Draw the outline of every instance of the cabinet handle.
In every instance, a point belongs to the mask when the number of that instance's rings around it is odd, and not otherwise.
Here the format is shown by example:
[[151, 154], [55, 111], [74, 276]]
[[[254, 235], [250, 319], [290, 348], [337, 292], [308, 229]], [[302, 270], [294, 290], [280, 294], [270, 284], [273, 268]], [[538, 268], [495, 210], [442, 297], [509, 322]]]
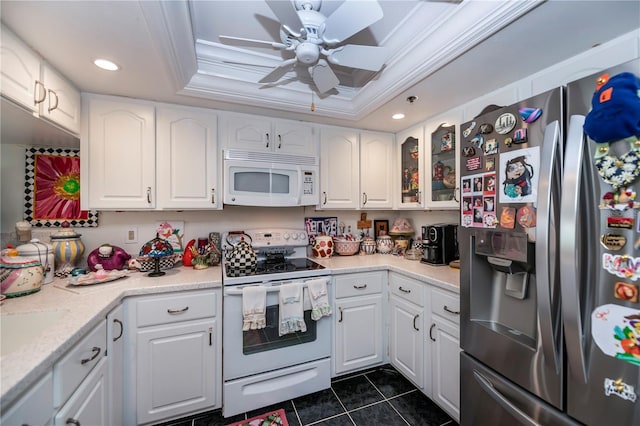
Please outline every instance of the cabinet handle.
[[[43, 83], [37, 80], [35, 81], [34, 94], [34, 105], [40, 104], [41, 103], [45, 100], [46, 96], [46, 89]], [[42, 94], [40, 98], [37, 97], [38, 94]]]
[[278, 140], [279, 144], [278, 145], [278, 149], [281, 149], [282, 143], [282, 139], [280, 133], [278, 136]]
[[212, 331], [213, 331], [211, 327], [210, 327], [208, 331], [209, 331], [209, 346], [212, 346]]
[[116, 319], [114, 319], [113, 322], [119, 324], [120, 328], [120, 332], [118, 336], [113, 338], [113, 340], [114, 342], [121, 338], [123, 334], [123, 324], [120, 320]]
[[400, 286], [399, 285], [399, 290], [405, 293], [407, 293], [407, 294], [411, 292], [410, 288], [409, 290], [407, 290], [405, 289]]
[[421, 204], [422, 202], [422, 191], [418, 191], [418, 204]]
[[367, 284], [362, 284], [364, 285], [353, 285], [353, 288], [356, 289], [365, 289], [367, 286]]
[[78, 426], [82, 426], [81, 425], [80, 421], [76, 420], [72, 418], [68, 418], [66, 421], [66, 424], [70, 424]]
[[433, 330], [436, 325], [437, 324], [433, 323], [432, 324], [429, 331], [429, 336], [432, 341], [434, 342], [437, 340], [433, 337], [432, 332]]
[[322, 204], [325, 205], [327, 204], [327, 196], [326, 192], [323, 192], [323, 200]]
[[365, 193], [363, 193], [363, 205], [367, 205], [366, 204], [368, 200], [367, 194]]
[[177, 314], [185, 312], [190, 308], [187, 306], [182, 309], [175, 309], [177, 310], [171, 309], [167, 309], [167, 312], [170, 314]]
[[445, 304], [443, 309], [447, 312], [451, 313], [452, 314], [459, 315], [460, 313], [460, 311], [455, 311], [448, 308]]
[[[49, 101], [48, 112], [50, 112], [58, 108], [59, 100], [58, 96], [56, 92], [50, 89], [48, 90], [49, 96]], [[52, 107], [51, 105], [51, 102], [52, 94], [55, 98], [55, 103]]]
[[266, 135], [266, 141], [267, 139], [266, 148], [269, 148], [270, 142], [270, 137], [268, 133], [264, 134]]
[[338, 307], [339, 311], [340, 314], [338, 322], [342, 322], [343, 320], [343, 312], [342, 307]]
[[148, 204], [151, 204], [151, 187], [147, 187], [147, 200]]
[[215, 188], [211, 188], [211, 203], [214, 204], [215, 204]]
[[420, 315], [418, 314], [414, 316], [413, 323], [413, 327], [416, 331], [420, 331], [416, 326], [416, 321], [419, 317]]
[[99, 347], [93, 347], [92, 350], [93, 354], [90, 358], [86, 358], [81, 360], [81, 365], [83, 365], [91, 361], [92, 361], [98, 357], [101, 351], [101, 348]]
[[460, 202], [459, 195], [460, 187], [456, 187], [454, 190], [454, 199], [456, 202]]

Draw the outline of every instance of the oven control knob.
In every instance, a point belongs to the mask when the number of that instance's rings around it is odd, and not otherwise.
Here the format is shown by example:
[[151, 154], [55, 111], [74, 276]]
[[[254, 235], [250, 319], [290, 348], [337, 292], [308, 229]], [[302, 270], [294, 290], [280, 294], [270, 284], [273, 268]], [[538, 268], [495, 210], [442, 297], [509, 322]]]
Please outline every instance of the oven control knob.
[[300, 240], [306, 240], [307, 238], [307, 236], [305, 232], [301, 232], [299, 235]]
[[[284, 233], [283, 235], [283, 239], [286, 241], [287, 240], [289, 240], [290, 236], [288, 233]], [[295, 240], [295, 236], [294, 234], [294, 238]]]

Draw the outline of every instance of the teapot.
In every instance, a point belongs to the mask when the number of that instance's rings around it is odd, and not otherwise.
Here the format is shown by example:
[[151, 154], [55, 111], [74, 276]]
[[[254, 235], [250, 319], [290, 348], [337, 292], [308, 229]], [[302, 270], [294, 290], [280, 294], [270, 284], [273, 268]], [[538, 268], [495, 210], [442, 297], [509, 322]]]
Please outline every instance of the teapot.
[[451, 189], [455, 188], [456, 184], [456, 174], [455, 169], [452, 169], [448, 166], [446, 166], [444, 172], [443, 183], [446, 188]]
[[[256, 269], [257, 263], [257, 257], [251, 245], [252, 240], [249, 235], [242, 233], [230, 233], [227, 237], [227, 243], [233, 247], [227, 254], [225, 259], [227, 275], [232, 276], [240, 276], [247, 275]], [[235, 244], [229, 239], [235, 234], [236, 238], [239, 234], [240, 238]], [[246, 241], [247, 238], [249, 242]]]
[[444, 164], [440, 161], [438, 161], [434, 164], [433, 171], [433, 181], [442, 181], [444, 178], [445, 168]]

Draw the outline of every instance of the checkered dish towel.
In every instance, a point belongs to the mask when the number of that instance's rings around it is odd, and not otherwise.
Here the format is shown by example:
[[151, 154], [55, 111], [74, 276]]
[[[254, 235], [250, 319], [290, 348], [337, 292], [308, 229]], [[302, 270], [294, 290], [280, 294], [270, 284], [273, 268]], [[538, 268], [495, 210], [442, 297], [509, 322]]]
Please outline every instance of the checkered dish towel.
[[253, 286], [243, 287], [242, 301], [243, 305], [243, 331], [244, 331], [266, 328], [266, 320], [265, 316], [266, 308], [266, 287], [259, 285], [257, 286]]
[[282, 284], [279, 288], [279, 336], [299, 331], [306, 332], [307, 328], [304, 321], [303, 298], [303, 283], [291, 283], [289, 284]]
[[325, 316], [330, 316], [332, 312], [329, 303], [327, 289], [327, 281], [324, 279], [318, 279], [306, 281], [309, 292], [312, 310], [311, 314], [311, 318], [316, 321]]

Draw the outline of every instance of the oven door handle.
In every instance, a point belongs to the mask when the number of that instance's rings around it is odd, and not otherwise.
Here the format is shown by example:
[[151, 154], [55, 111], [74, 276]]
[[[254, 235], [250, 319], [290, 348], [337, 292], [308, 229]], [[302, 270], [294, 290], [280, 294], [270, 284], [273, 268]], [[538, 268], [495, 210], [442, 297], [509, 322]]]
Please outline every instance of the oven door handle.
[[[225, 296], [235, 296], [240, 295], [240, 297], [243, 293], [243, 289], [231, 288], [225, 288], [224, 293]], [[278, 292], [280, 287], [279, 285], [274, 285], [276, 286], [268, 286], [266, 290], [267, 293]], [[293, 280], [291, 281], [281, 282], [282, 284], [295, 282], [297, 281]], [[305, 284], [304, 288], [306, 288], [306, 281], [303, 281], [304, 285]]]

